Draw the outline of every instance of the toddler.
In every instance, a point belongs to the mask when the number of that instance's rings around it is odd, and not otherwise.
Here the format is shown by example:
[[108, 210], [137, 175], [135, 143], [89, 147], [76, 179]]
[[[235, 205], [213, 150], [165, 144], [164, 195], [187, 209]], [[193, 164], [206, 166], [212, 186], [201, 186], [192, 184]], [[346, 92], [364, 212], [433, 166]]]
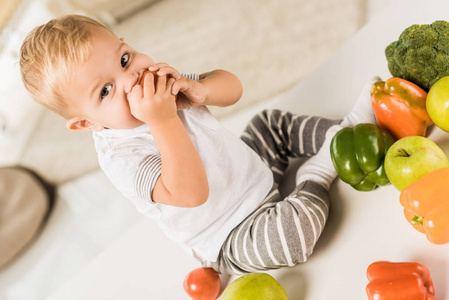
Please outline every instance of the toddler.
[[[353, 126], [358, 123], [375, 123], [369, 100], [369, 89], [374, 79], [367, 83], [352, 112], [341, 121], [309, 116], [301, 116], [277, 110], [264, 110], [253, 118], [240, 139], [231, 134], [209, 112], [206, 105], [225, 106], [232, 105], [241, 97], [242, 87], [238, 78], [230, 72], [217, 70], [198, 75], [183, 75], [170, 65], [163, 63], [155, 63], [149, 56], [139, 53], [99, 22], [85, 16], [69, 15], [49, 21], [30, 32], [21, 46], [20, 68], [24, 85], [36, 101], [65, 118], [70, 130], [92, 130], [100, 166], [119, 191], [130, 200], [141, 213], [157, 222], [164, 232], [205, 266], [210, 266], [221, 272], [239, 274], [291, 266], [307, 260], [325, 225], [329, 209], [329, 188], [336, 175], [329, 154], [330, 139], [343, 126]], [[281, 198], [277, 186], [288, 165], [288, 157], [312, 157], [298, 169], [295, 189], [287, 198]], [[156, 74], [143, 75], [149, 70]]]

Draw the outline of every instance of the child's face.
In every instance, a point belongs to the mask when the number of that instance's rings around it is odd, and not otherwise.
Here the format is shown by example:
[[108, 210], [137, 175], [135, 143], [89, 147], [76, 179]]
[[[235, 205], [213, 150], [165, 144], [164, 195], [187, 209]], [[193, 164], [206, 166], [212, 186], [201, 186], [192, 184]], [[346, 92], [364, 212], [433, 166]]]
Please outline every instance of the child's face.
[[76, 69], [72, 81], [64, 88], [67, 96], [73, 117], [67, 123], [68, 128], [75, 130], [91, 130], [100, 131], [105, 128], [126, 129], [137, 127], [144, 123], [135, 118], [131, 113], [127, 98], [127, 94], [137, 85], [145, 70], [154, 64], [153, 60], [149, 57], [136, 51], [110, 32], [102, 28], [93, 28], [93, 46], [91, 54], [84, 64]]

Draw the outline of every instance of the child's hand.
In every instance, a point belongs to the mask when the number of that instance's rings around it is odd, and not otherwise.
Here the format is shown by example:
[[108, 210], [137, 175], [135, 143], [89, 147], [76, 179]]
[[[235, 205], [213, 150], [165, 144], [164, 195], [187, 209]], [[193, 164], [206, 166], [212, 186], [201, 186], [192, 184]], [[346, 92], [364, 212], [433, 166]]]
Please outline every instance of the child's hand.
[[157, 76], [156, 80], [156, 84], [154, 84], [154, 74], [148, 73], [144, 79], [144, 86], [135, 85], [127, 97], [129, 102], [131, 113], [134, 117], [146, 123], [151, 126], [155, 126], [160, 125], [167, 121], [177, 117], [176, 97], [171, 92], [176, 78], [164, 76]]
[[180, 75], [176, 70], [167, 64], [163, 63], [159, 63], [154, 65], [149, 68], [150, 71], [157, 71], [157, 76], [162, 76], [166, 75], [175, 79], [172, 89], [172, 94], [177, 96], [177, 109], [184, 109], [189, 107], [196, 106], [204, 104], [206, 97], [206, 92], [202, 84], [194, 80], [185, 77]]

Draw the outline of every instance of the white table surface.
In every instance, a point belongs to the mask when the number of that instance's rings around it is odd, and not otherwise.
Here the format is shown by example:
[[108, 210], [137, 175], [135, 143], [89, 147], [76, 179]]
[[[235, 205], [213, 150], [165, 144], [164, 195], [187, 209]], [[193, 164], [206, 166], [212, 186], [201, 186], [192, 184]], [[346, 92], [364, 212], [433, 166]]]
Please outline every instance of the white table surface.
[[[284, 286], [291, 300], [355, 300], [366, 299], [366, 269], [370, 263], [380, 260], [401, 261], [418, 261], [429, 267], [434, 283], [437, 299], [449, 299], [449, 245], [433, 245], [424, 236], [413, 229], [404, 218], [399, 201], [399, 192], [392, 186], [380, 188], [372, 192], [359, 192], [337, 179], [331, 189], [331, 211], [327, 225], [309, 261], [297, 266], [269, 272]], [[274, 107], [298, 113], [340, 118], [349, 112], [364, 83], [375, 74], [386, 80], [390, 76], [383, 50], [390, 42], [395, 41], [404, 29], [413, 24], [428, 24], [439, 19], [449, 20], [449, 1], [443, 0], [425, 1], [421, 0], [401, 0], [393, 3], [361, 30], [319, 68], [284, 96]], [[182, 252], [158, 230], [150, 220], [141, 220], [80, 272], [51, 296], [50, 300], [153, 299], [172, 300], [189, 299], [181, 287], [184, 276], [191, 270], [200, 266], [194, 260]], [[429, 137], [449, 155], [449, 134], [436, 129]]]

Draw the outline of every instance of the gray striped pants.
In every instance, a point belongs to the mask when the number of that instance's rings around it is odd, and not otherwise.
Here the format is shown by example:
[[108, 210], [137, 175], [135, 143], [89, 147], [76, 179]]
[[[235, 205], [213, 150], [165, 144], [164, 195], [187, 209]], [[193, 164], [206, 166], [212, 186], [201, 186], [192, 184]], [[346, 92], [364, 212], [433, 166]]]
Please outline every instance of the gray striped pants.
[[278, 189], [278, 185], [288, 165], [288, 157], [313, 156], [320, 148], [324, 141], [327, 130], [332, 126], [338, 124], [341, 120], [331, 120], [318, 117], [300, 116], [277, 110], [265, 110], [258, 114], [250, 121], [241, 138], [246, 143], [259, 154], [261, 158], [273, 172], [274, 180], [274, 185], [271, 191], [258, 207], [241, 223], [232, 230], [222, 247], [218, 259], [216, 268], [219, 272], [239, 274], [275, 269], [286, 266], [291, 266], [306, 261], [313, 249], [323, 229], [327, 219], [329, 208], [329, 195], [327, 189], [315, 182], [307, 181], [300, 183], [288, 197], [282, 198]]

